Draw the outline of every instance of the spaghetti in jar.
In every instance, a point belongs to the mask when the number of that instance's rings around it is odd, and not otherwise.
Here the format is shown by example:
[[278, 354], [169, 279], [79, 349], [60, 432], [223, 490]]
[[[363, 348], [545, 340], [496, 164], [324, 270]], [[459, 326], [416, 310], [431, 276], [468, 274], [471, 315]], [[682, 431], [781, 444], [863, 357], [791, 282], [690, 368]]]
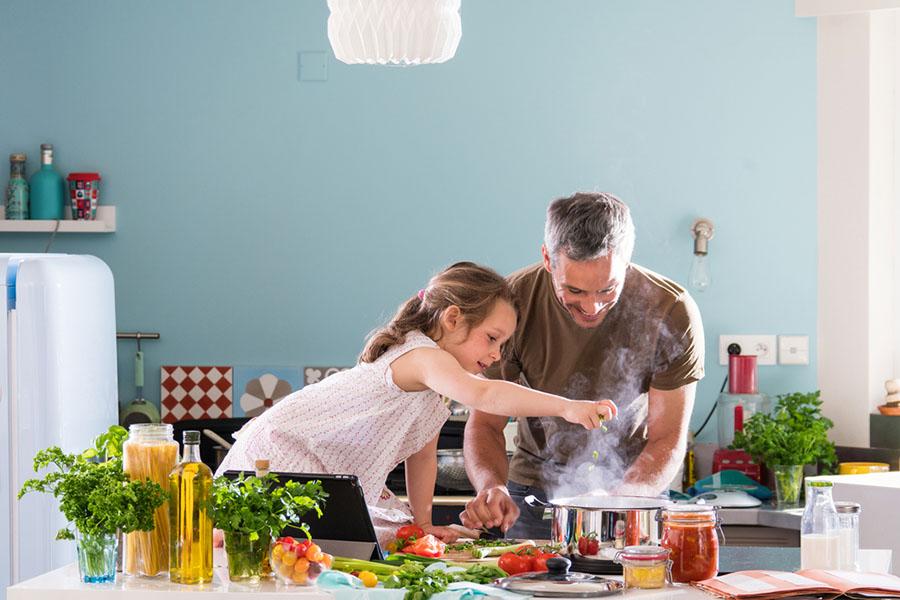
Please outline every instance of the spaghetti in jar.
[[671, 506], [661, 511], [659, 517], [664, 528], [660, 545], [670, 550], [670, 558], [672, 562], [671, 573], [673, 581], [683, 583], [705, 580], [716, 576], [718, 572], [719, 550], [719, 540], [717, 534], [718, 516], [716, 507], [692, 504]]
[[[178, 462], [179, 446], [173, 437], [173, 426], [168, 424], [132, 424], [129, 429], [129, 436], [123, 447], [123, 468], [132, 480], [140, 481], [149, 480], [158, 484], [165, 490], [169, 489], [169, 475]], [[124, 570], [126, 574], [153, 577], [169, 572], [169, 539], [170, 533], [169, 502], [168, 500], [154, 511], [154, 529], [150, 531], [135, 531], [125, 535]]]

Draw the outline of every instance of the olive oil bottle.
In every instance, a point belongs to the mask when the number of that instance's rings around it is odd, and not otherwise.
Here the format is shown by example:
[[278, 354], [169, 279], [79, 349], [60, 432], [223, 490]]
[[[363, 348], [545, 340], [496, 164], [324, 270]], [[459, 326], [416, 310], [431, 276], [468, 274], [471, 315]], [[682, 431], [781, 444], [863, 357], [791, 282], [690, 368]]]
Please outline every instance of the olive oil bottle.
[[200, 461], [200, 431], [185, 431], [183, 435], [183, 458], [169, 476], [170, 501], [170, 580], [181, 584], [197, 584], [211, 581], [213, 572], [212, 551], [212, 522], [206, 510], [212, 483], [212, 471]]

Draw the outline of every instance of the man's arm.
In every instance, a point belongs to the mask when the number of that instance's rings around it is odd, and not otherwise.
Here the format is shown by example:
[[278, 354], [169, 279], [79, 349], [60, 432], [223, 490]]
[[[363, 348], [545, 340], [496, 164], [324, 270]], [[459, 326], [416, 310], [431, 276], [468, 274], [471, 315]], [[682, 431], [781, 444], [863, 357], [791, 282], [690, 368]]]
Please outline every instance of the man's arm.
[[688, 428], [696, 391], [696, 381], [679, 388], [668, 391], [651, 388], [649, 392], [648, 411], [648, 440], [644, 449], [630, 468], [626, 471], [622, 485], [616, 490], [616, 494], [648, 496], [658, 495], [667, 489], [668, 484], [672, 481], [685, 455]]
[[504, 533], [518, 518], [520, 512], [510, 497], [506, 486], [508, 473], [508, 464], [503, 431], [508, 418], [477, 411], [472, 411], [467, 421], [464, 437], [464, 456], [467, 475], [477, 493], [476, 498], [468, 503], [464, 512], [460, 516], [462, 524], [473, 529], [499, 526]]

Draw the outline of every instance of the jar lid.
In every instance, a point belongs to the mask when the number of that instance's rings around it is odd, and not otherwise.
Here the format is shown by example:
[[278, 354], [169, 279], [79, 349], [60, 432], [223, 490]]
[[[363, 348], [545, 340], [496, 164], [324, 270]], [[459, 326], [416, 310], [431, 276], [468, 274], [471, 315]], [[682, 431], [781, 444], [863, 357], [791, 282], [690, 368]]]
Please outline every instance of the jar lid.
[[838, 513], [846, 514], [859, 513], [861, 510], [861, 506], [859, 503], [843, 501], [834, 502], [836, 509]]
[[535, 597], [558, 598], [590, 598], [621, 594], [624, 588], [624, 584], [618, 581], [591, 574], [581, 573], [572, 573], [568, 571], [572, 562], [563, 557], [555, 557], [547, 560], [548, 572], [536, 572], [519, 574], [499, 579], [494, 585], [505, 590]]
[[637, 546], [628, 546], [618, 554], [617, 559], [637, 561], [649, 561], [668, 560], [670, 549], [659, 546], [641, 545]]
[[95, 172], [73, 172], [68, 175], [67, 178], [68, 181], [92, 181], [101, 180], [100, 174]]

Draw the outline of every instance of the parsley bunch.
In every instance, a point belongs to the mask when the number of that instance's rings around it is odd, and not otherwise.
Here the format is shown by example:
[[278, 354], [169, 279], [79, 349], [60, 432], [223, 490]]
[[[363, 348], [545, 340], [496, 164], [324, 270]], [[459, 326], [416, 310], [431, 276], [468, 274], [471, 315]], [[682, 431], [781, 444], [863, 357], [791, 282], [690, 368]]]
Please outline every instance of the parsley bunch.
[[778, 396], [778, 401], [771, 414], [756, 413], [745, 422], [743, 431], [735, 432], [732, 448], [743, 449], [755, 459], [770, 465], [803, 465], [821, 461], [827, 471], [832, 471], [837, 461], [834, 444], [828, 439], [827, 432], [833, 425], [832, 421], [821, 415], [820, 391], [812, 393], [795, 393]]
[[[33, 460], [34, 473], [51, 466], [57, 468], [42, 477], [26, 480], [18, 494], [19, 499], [31, 491], [49, 493], [59, 500], [61, 513], [85, 536], [114, 534], [119, 530], [128, 533], [134, 531], [148, 531], [154, 528], [154, 512], [169, 496], [159, 485], [150, 481], [131, 481], [129, 475], [123, 472], [121, 456], [122, 428], [114, 427], [94, 440], [94, 447], [81, 454], [67, 454], [55, 446], [39, 451]], [[66, 527], [57, 533], [57, 539], [74, 539], [73, 532]]]
[[302, 515], [314, 509], [318, 516], [322, 515], [321, 507], [327, 497], [319, 481], [312, 481], [302, 484], [290, 480], [280, 484], [276, 475], [271, 473], [261, 477], [240, 475], [234, 479], [219, 477], [213, 480], [212, 490], [208, 509], [215, 526], [227, 532], [237, 532], [249, 534], [249, 539], [254, 542], [262, 534], [277, 538], [283, 529], [289, 525], [297, 526], [309, 537], [308, 526], [300, 521]]
[[450, 583], [459, 582], [470, 582], [488, 584], [507, 575], [504, 571], [493, 565], [479, 564], [469, 567], [464, 570], [451, 572], [440, 569], [427, 570], [425, 565], [413, 562], [405, 562], [402, 566], [387, 577], [384, 581], [384, 587], [390, 589], [406, 588], [406, 593], [403, 600], [426, 600], [435, 594], [445, 591]]

